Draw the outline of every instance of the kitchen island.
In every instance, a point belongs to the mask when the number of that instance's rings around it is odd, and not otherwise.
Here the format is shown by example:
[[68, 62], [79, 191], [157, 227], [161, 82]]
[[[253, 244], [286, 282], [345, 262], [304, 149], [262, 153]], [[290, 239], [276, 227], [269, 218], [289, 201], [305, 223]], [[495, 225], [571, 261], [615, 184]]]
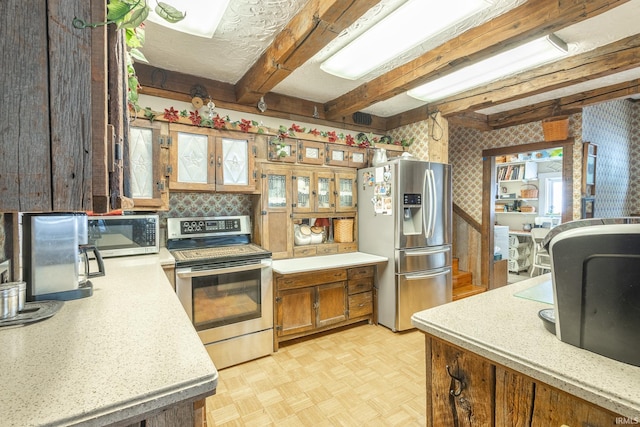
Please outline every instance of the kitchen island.
[[387, 258], [360, 252], [354, 252], [311, 257], [279, 260], [273, 261], [274, 293], [274, 350], [277, 351], [280, 343], [302, 337], [336, 328], [361, 322], [377, 323], [377, 295], [375, 285], [377, 264], [388, 263]]
[[163, 425], [193, 425], [203, 413], [204, 398], [215, 393], [218, 379], [218, 373], [160, 266], [171, 256], [163, 249], [161, 254], [105, 259], [106, 276], [92, 279], [94, 291], [91, 297], [66, 302], [53, 317], [30, 325], [0, 329], [0, 365], [2, 369], [0, 389], [0, 425], [5, 426], [68, 425], [126, 425], [144, 420], [152, 420]]
[[465, 299], [416, 313], [412, 316], [412, 324], [425, 333], [427, 357], [427, 425], [447, 425], [447, 421], [466, 416], [473, 420], [470, 425], [587, 425], [592, 426], [640, 423], [640, 367], [625, 364], [562, 342], [545, 329], [538, 315], [539, 310], [553, 306], [540, 300], [522, 298], [514, 295], [552, 280], [549, 273]]

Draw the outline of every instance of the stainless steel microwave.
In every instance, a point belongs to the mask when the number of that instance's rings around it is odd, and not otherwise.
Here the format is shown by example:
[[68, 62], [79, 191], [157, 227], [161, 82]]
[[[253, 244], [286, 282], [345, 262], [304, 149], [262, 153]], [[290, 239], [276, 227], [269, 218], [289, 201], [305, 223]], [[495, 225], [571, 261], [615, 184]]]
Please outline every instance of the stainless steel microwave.
[[158, 253], [160, 236], [159, 229], [159, 215], [147, 215], [90, 216], [88, 220], [88, 242], [98, 247], [102, 257], [111, 257]]

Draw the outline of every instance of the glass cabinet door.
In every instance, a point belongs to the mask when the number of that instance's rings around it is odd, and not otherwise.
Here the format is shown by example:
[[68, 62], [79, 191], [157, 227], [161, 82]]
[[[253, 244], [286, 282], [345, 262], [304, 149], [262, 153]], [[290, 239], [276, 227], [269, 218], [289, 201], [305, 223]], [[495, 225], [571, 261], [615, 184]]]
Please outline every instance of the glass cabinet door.
[[336, 175], [336, 212], [356, 211], [356, 201], [357, 197], [356, 188], [356, 174], [347, 172], [337, 172]]
[[311, 212], [313, 207], [313, 186], [312, 179], [313, 173], [306, 171], [294, 171], [292, 179], [294, 187], [293, 188], [293, 193], [295, 201], [293, 207], [293, 212]]
[[332, 212], [335, 206], [334, 187], [334, 175], [330, 172], [316, 172], [316, 212]]
[[215, 146], [209, 130], [173, 123], [169, 126], [173, 142], [170, 149], [170, 153], [172, 170], [169, 184], [171, 190], [215, 191], [215, 183], [214, 154]]
[[269, 174], [267, 177], [267, 209], [280, 208], [286, 208], [287, 202], [287, 175]]
[[239, 138], [237, 134], [219, 131], [216, 135], [215, 139], [216, 149], [216, 191], [248, 192], [255, 190], [256, 186], [255, 158], [255, 148], [253, 136], [249, 135], [245, 137]]

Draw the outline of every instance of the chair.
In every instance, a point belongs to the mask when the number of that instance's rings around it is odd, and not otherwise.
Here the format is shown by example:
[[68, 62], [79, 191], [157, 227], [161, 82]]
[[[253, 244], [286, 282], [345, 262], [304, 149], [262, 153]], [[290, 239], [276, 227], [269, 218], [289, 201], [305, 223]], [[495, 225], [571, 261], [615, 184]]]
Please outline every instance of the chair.
[[531, 235], [533, 242], [533, 261], [530, 274], [530, 277], [533, 277], [536, 270], [540, 270], [540, 274], [544, 273], [545, 270], [551, 271], [550, 256], [547, 250], [544, 249], [541, 244], [543, 240], [550, 230], [549, 228], [533, 228], [531, 231]]

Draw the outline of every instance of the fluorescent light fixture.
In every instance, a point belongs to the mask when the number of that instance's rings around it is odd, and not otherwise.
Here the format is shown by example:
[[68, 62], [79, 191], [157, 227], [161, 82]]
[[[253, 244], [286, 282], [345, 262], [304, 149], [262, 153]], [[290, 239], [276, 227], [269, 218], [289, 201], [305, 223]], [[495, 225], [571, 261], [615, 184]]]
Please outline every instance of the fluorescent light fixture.
[[410, 0], [391, 13], [321, 64], [321, 69], [328, 73], [342, 78], [354, 80], [360, 78], [397, 56], [409, 50], [445, 29], [465, 19], [491, 4], [490, 0], [446, 0], [438, 1]]
[[182, 21], [175, 23], [169, 23], [159, 16], [152, 10], [148, 17], [150, 21], [174, 30], [201, 37], [212, 38], [226, 10], [230, 0], [171, 0], [167, 3], [185, 13], [185, 17]]
[[486, 59], [406, 92], [409, 96], [423, 101], [432, 102], [444, 98], [498, 79], [502, 77], [532, 68], [566, 56], [568, 52], [566, 43], [554, 35], [549, 35]]

